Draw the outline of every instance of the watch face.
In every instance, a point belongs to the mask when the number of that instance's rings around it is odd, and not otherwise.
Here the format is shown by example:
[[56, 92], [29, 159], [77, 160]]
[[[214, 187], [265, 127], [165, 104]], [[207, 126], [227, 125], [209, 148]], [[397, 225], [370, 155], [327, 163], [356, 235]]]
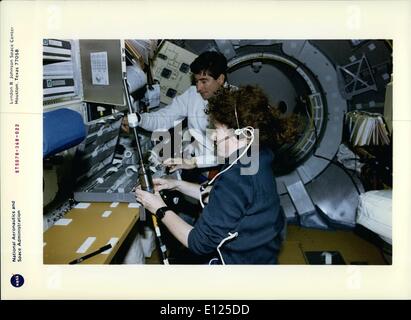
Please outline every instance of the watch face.
[[159, 208], [156, 212], [156, 214], [155, 214], [157, 218], [161, 220], [164, 217], [165, 213], [168, 209], [167, 207], [163, 207]]

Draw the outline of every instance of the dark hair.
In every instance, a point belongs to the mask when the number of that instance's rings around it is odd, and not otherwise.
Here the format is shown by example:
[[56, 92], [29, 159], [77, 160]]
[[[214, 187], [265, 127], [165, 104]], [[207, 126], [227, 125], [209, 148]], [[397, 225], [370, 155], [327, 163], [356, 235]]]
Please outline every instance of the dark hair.
[[227, 78], [226, 72], [227, 70], [227, 60], [224, 55], [218, 52], [214, 51], [207, 51], [200, 54], [190, 65], [190, 69], [193, 74], [200, 74], [205, 73], [209, 75], [216, 80], [223, 73], [226, 82]]
[[237, 122], [235, 114], [235, 108], [237, 113], [239, 128], [250, 126], [259, 130], [259, 144], [267, 146], [276, 149], [286, 143], [292, 143], [296, 141], [297, 137], [301, 130], [301, 120], [295, 115], [285, 118], [276, 107], [269, 106], [268, 98], [260, 88], [255, 86], [248, 85], [237, 88], [220, 88], [217, 92], [208, 102], [208, 112], [211, 122], [223, 124], [230, 128], [237, 129]]

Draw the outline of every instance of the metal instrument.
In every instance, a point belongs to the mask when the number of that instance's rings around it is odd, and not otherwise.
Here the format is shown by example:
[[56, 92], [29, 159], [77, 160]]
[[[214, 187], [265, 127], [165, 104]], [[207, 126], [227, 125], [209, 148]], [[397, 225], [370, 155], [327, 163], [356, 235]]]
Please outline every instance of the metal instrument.
[[[139, 180], [142, 190], [154, 193], [154, 190], [152, 178], [150, 171], [149, 166], [144, 163], [143, 156], [139, 139], [136, 126], [132, 128], [136, 142], [139, 161], [139, 168], [138, 172]], [[153, 224], [159, 244], [162, 257], [163, 263], [168, 265], [169, 263], [167, 255], [167, 250], [162, 239], [159, 225], [156, 216], [153, 214], [151, 215]], [[124, 73], [123, 82], [124, 90], [126, 98], [126, 102], [130, 113], [134, 112], [129, 94], [129, 90], [127, 82], [127, 77]]]

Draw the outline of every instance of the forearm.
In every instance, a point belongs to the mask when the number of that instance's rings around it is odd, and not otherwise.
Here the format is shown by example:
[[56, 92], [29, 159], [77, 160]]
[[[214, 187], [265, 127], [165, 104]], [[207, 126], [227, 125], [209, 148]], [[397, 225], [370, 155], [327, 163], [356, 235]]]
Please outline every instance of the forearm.
[[218, 163], [217, 157], [208, 154], [204, 154], [202, 155], [196, 156], [194, 159], [196, 166], [196, 167], [200, 168], [215, 167], [219, 164]]
[[167, 210], [162, 222], [169, 230], [177, 240], [181, 242], [184, 246], [188, 248], [188, 236], [190, 232], [193, 228], [194, 227], [187, 223], [171, 210]]
[[200, 198], [200, 185], [198, 184], [188, 182], [180, 180], [176, 182], [176, 190], [195, 199], [199, 200]]
[[168, 130], [176, 125], [176, 121], [180, 121], [184, 119], [188, 114], [187, 107], [189, 104], [189, 98], [188, 91], [179, 96], [173, 99], [172, 103], [155, 112], [141, 114], [141, 120], [139, 125], [144, 129], [150, 131], [165, 129]]
[[163, 130], [167, 130], [171, 128], [175, 125], [177, 120], [178, 121], [182, 119], [175, 115], [169, 114], [165, 114], [167, 113], [159, 111], [157, 112], [149, 113], [145, 113], [141, 114], [141, 119], [138, 126], [148, 131]]

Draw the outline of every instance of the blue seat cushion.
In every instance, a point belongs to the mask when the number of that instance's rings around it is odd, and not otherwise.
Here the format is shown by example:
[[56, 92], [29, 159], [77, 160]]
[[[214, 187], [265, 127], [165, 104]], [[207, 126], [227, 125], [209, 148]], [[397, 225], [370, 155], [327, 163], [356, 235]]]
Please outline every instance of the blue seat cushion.
[[80, 143], [84, 140], [86, 133], [85, 126], [81, 116], [78, 112], [65, 108], [43, 113], [43, 158], [45, 158], [70, 148]]

